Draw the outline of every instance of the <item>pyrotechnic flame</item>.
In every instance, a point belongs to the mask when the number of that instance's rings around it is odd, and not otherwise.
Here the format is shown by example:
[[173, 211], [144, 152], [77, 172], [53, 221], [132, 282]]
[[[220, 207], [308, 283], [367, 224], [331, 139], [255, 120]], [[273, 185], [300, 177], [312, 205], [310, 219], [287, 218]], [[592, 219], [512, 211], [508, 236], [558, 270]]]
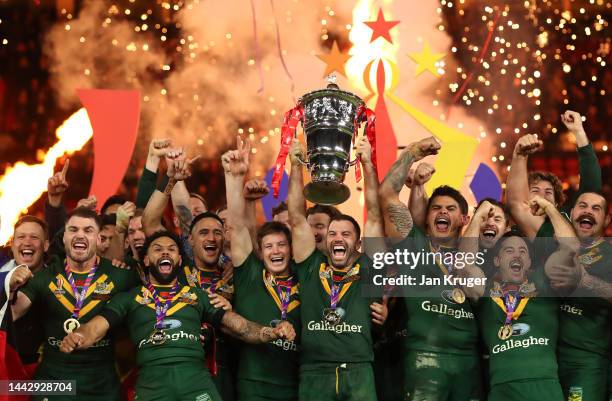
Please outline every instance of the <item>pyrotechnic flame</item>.
[[0, 177], [0, 244], [4, 246], [11, 237], [14, 225], [22, 212], [27, 212], [27, 208], [31, 205], [46, 191], [48, 179], [52, 176], [56, 160], [64, 154], [71, 154], [83, 147], [94, 134], [85, 108], [81, 108], [67, 119], [56, 131], [56, 135], [59, 140], [44, 156], [43, 162], [35, 165], [29, 165], [21, 161], [6, 170], [4, 176]]
[[[399, 50], [399, 35], [396, 28], [390, 31], [393, 44], [388, 43], [385, 39], [379, 38], [370, 44], [372, 30], [362, 22], [375, 20], [378, 12], [379, 7], [378, 3], [371, 0], [358, 0], [353, 10], [353, 16], [352, 25], [349, 35], [349, 39], [353, 45], [349, 52], [352, 57], [346, 63], [345, 70], [349, 79], [354, 87], [358, 88], [360, 92], [368, 92], [363, 80], [363, 74], [366, 67], [371, 61], [375, 62], [370, 71], [369, 80], [373, 89], [376, 90], [376, 66], [379, 59], [383, 60], [386, 72], [385, 87], [387, 90], [390, 86], [392, 81], [391, 76], [391, 69], [387, 61], [397, 62], [397, 53]], [[386, 20], [392, 19], [392, 15], [388, 7], [384, 11]], [[390, 4], [390, 1], [386, 1], [385, 4]]]

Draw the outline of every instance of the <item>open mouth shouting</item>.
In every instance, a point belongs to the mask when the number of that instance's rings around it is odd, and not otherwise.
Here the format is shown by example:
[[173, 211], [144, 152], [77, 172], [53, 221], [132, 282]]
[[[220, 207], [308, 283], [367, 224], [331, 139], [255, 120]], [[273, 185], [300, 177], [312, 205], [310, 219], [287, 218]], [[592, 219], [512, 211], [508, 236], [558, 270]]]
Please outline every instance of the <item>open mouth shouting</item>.
[[495, 239], [496, 235], [497, 237], [498, 232], [496, 227], [488, 226], [481, 231], [481, 232], [484, 239], [491, 240]]
[[277, 267], [284, 267], [284, 263], [285, 259], [283, 255], [274, 255], [270, 257], [270, 262], [272, 266]]
[[137, 240], [139, 241], [135, 241], [133, 245], [136, 250], [136, 251], [140, 253], [143, 248], [144, 244], [144, 240]]
[[576, 221], [581, 229], [586, 231], [590, 230], [594, 227], [596, 223], [595, 219], [592, 215], [588, 214], [583, 214], [578, 217]]
[[509, 267], [512, 273], [515, 274], [520, 274], [523, 269], [523, 264], [521, 260], [519, 259], [515, 259], [511, 261]]
[[27, 248], [23, 248], [19, 250], [19, 254], [23, 263], [28, 264], [28, 265], [34, 261], [34, 257], [35, 251], [34, 249]]
[[158, 262], [158, 269], [161, 274], [167, 275], [172, 273], [173, 267], [174, 264], [172, 259], [168, 257], [162, 257]]
[[204, 254], [209, 257], [213, 257], [217, 256], [218, 250], [218, 248], [216, 244], [214, 243], [205, 243], [203, 247], [204, 250]]
[[81, 239], [77, 239], [72, 242], [72, 249], [75, 253], [80, 254], [84, 254], [87, 252], [88, 248], [88, 242], [85, 240]]
[[447, 216], [438, 216], [434, 221], [435, 230], [438, 232], [443, 233], [448, 233], [450, 230], [450, 218]]
[[332, 246], [332, 256], [335, 258], [340, 259], [345, 257], [347, 252], [347, 248], [346, 248], [345, 244], [340, 242], [341, 243], [334, 243]]

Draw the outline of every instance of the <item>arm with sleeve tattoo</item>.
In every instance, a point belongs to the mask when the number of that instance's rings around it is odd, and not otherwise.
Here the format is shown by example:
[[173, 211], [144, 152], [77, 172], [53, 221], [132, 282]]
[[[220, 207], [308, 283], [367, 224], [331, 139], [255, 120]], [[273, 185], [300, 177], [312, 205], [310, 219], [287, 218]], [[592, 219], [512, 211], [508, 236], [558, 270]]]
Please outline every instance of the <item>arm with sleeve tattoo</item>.
[[189, 235], [189, 230], [193, 217], [189, 205], [189, 198], [190, 196], [184, 181], [178, 181], [171, 192], [172, 205], [179, 222], [179, 225], [182, 235]]
[[269, 342], [281, 338], [291, 341], [295, 340], [295, 332], [292, 325], [286, 321], [282, 322], [274, 328], [261, 325], [248, 320], [234, 312], [226, 311], [221, 321], [221, 331], [247, 343], [254, 344], [260, 344]]
[[412, 227], [412, 219], [409, 208], [399, 200], [399, 194], [403, 186], [410, 168], [416, 157], [411, 150], [407, 148], [400, 156], [390, 169], [379, 188], [379, 199], [383, 214], [385, 235], [388, 237], [402, 238], [408, 235]]
[[583, 270], [582, 276], [577, 288], [581, 290], [586, 291], [592, 296], [596, 297], [601, 298], [610, 303], [612, 303], [612, 283], [608, 282], [590, 274]]

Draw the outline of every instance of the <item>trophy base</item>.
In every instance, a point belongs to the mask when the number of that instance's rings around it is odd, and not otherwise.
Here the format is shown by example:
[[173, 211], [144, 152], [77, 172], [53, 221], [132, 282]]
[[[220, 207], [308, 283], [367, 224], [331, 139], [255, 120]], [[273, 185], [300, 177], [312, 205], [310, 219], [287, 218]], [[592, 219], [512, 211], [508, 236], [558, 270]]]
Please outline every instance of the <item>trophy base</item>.
[[306, 185], [304, 189], [304, 195], [307, 200], [313, 203], [324, 205], [336, 205], [345, 202], [350, 196], [350, 191], [348, 187], [342, 183], [331, 181], [321, 181], [319, 182], [312, 182]]

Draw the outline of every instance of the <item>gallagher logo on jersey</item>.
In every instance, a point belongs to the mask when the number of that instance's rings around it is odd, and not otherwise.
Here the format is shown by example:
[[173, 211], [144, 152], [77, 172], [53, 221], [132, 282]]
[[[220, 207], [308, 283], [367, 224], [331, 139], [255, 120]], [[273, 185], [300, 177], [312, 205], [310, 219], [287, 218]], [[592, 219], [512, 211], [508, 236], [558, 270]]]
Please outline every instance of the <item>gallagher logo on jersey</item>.
[[162, 329], [166, 330], [170, 329], [174, 329], [178, 328], [182, 326], [182, 324], [179, 320], [173, 319], [164, 319], [162, 322]]

